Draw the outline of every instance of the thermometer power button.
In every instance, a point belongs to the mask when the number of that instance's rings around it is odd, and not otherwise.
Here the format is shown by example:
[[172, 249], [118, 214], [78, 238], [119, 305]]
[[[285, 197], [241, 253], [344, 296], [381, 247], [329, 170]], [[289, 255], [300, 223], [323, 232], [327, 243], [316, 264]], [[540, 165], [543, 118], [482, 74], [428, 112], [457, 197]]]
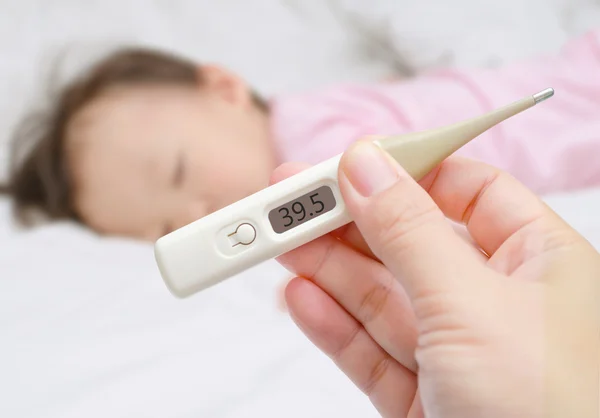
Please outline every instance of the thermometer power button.
[[241, 221], [222, 228], [217, 234], [216, 239], [217, 250], [227, 257], [238, 255], [252, 248], [257, 236], [257, 228], [252, 223]]
[[232, 242], [232, 246], [244, 245], [244, 246], [252, 244], [256, 238], [256, 230], [251, 224], [247, 223], [243, 223], [236, 227], [235, 231], [228, 235], [231, 242]]

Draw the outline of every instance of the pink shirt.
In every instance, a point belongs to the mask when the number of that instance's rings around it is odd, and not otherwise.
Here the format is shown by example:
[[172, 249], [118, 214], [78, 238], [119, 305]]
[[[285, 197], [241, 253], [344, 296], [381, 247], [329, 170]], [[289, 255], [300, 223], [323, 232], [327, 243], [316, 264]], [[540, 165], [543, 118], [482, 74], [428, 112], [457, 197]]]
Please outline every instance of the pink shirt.
[[539, 194], [600, 185], [600, 29], [572, 41], [556, 56], [545, 56], [497, 69], [446, 70], [435, 72], [404, 81], [371, 85], [346, 84], [293, 96], [275, 98], [272, 103], [274, 137], [281, 161], [305, 161], [313, 164], [344, 151], [354, 140], [370, 135], [394, 135], [429, 129], [461, 121], [504, 105], [552, 86], [557, 91], [553, 98], [493, 128], [460, 150], [458, 154], [483, 161], [508, 171]]

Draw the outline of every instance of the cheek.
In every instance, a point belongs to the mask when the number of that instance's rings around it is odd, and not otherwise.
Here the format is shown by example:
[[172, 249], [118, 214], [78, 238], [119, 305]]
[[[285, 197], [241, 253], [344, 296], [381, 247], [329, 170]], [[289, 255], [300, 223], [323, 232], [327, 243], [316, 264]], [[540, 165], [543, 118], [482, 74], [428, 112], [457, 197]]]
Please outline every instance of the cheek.
[[236, 164], [228, 164], [227, 163], [214, 165], [213, 174], [211, 178], [212, 187], [220, 189], [224, 191], [231, 191], [233, 192], [239, 189], [244, 182], [244, 170]]
[[[213, 188], [217, 187], [234, 190], [240, 189], [250, 182], [254, 182], [257, 174], [259, 165], [258, 161], [257, 150], [249, 147], [244, 147], [229, 143], [222, 142], [224, 144], [208, 144], [199, 164], [202, 168], [203, 174], [203, 182]], [[209, 148], [210, 152], [206, 152]]]
[[[202, 153], [200, 158], [197, 157], [188, 161], [190, 168], [188, 173], [190, 189], [192, 193], [198, 196], [216, 201], [217, 204], [221, 201], [227, 200], [227, 196], [239, 194], [240, 179], [244, 178], [243, 171], [239, 169], [238, 164], [236, 160], [226, 157], [224, 151], [217, 153]], [[207, 155], [216, 155], [219, 157], [201, 157]]]
[[206, 177], [204, 186], [209, 196], [212, 196], [217, 206], [221, 207], [232, 203], [258, 190], [256, 183], [257, 183], [254, 173], [248, 173], [248, 166], [243, 164], [243, 161], [235, 159], [228, 159], [221, 162], [217, 161], [212, 164], [212, 168], [211, 175]]
[[194, 140], [189, 149], [190, 160], [188, 160], [190, 181], [190, 188], [194, 189], [194, 193], [204, 196], [215, 201], [217, 205], [228, 204], [262, 188], [268, 185], [269, 173], [260, 150], [248, 143], [250, 141], [236, 141], [222, 134], [218, 135], [200, 136], [201, 140]]

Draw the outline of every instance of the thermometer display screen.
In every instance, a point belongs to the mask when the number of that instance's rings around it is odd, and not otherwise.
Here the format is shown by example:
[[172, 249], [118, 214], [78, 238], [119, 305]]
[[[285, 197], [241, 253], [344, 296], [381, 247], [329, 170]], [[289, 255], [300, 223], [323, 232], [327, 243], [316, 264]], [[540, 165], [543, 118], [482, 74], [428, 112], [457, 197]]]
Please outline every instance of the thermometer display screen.
[[268, 216], [272, 227], [275, 232], [281, 234], [302, 224], [318, 217], [332, 210], [336, 207], [336, 201], [333, 193], [330, 187], [323, 186], [284, 204], [270, 211]]

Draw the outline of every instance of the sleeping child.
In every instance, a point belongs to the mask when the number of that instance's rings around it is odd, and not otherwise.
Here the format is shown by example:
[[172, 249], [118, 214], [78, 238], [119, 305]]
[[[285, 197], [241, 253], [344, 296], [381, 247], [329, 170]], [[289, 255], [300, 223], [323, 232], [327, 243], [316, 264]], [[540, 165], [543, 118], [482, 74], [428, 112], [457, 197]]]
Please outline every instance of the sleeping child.
[[72, 220], [85, 224], [99, 233], [152, 240], [267, 186], [271, 172], [281, 163], [292, 160], [316, 163], [344, 151], [352, 141], [371, 135], [395, 135], [437, 127], [464, 120], [552, 86], [557, 95], [551, 100], [492, 129], [462, 149], [459, 154], [486, 162], [508, 171], [539, 194], [600, 185], [600, 30], [569, 42], [557, 56], [545, 56], [497, 69], [455, 69], [428, 73], [409, 80], [375, 84], [345, 84], [296, 95], [262, 99], [240, 77], [217, 65], [203, 65], [157, 50], [126, 47], [103, 58], [65, 88], [42, 119], [26, 119], [14, 138], [11, 174], [4, 190], [13, 197], [18, 218], [27, 223], [31, 213], [42, 212], [52, 220]]

